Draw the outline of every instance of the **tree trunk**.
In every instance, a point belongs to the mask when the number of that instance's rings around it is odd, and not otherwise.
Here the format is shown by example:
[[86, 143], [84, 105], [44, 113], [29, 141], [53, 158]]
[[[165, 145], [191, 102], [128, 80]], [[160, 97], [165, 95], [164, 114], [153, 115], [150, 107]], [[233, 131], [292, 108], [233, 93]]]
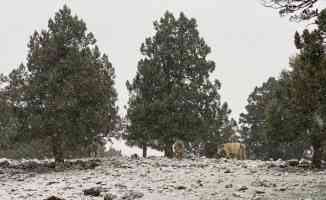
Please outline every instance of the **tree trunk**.
[[62, 145], [62, 141], [60, 137], [61, 136], [55, 135], [52, 137], [52, 151], [55, 162], [56, 167], [59, 163], [60, 164], [64, 163], [64, 159]]
[[167, 145], [166, 144], [164, 149], [165, 155], [164, 156], [168, 158], [173, 158], [173, 152], [172, 145], [168, 144]]
[[321, 146], [322, 148], [321, 141], [316, 139], [312, 142], [312, 144], [314, 151], [312, 161], [313, 166], [317, 168], [321, 168], [321, 161], [322, 155], [322, 151]]
[[146, 158], [147, 156], [147, 145], [145, 144], [144, 143], [142, 147], [143, 153], [143, 157]]

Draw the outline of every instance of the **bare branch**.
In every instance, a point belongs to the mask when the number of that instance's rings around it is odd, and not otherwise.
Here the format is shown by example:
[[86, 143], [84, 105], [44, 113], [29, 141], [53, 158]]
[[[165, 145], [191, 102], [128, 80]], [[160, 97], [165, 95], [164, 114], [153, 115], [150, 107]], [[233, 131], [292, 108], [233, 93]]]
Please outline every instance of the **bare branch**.
[[291, 22], [292, 21], [296, 21], [307, 20], [318, 15], [318, 10], [314, 7], [318, 0], [261, 0], [263, 5], [264, 6], [270, 8], [276, 9], [278, 10], [280, 15], [283, 16], [294, 14], [290, 17]]

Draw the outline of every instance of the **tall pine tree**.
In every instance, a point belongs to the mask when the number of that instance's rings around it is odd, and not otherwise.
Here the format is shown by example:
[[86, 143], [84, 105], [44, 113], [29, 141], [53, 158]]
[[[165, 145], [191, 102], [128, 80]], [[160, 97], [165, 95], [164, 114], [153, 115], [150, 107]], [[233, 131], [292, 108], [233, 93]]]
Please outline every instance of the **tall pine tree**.
[[296, 46], [300, 51], [298, 55], [291, 60], [290, 66], [292, 69], [290, 79], [291, 77], [291, 83], [290, 87], [292, 108], [295, 112], [300, 113], [306, 117], [301, 122], [305, 127], [305, 134], [310, 140], [310, 142], [314, 149], [313, 163], [317, 167], [321, 167], [322, 147], [326, 140], [326, 78], [326, 56], [325, 52], [326, 16], [326, 10], [322, 10], [316, 21], [317, 28], [314, 30], [304, 30], [301, 35], [297, 32], [295, 35], [295, 42]]
[[222, 117], [220, 115], [220, 96], [218, 92], [220, 88], [220, 83], [218, 80], [210, 81], [210, 74], [215, 70], [215, 63], [207, 59], [207, 55], [211, 52], [211, 49], [199, 35], [197, 28], [197, 24], [195, 19], [188, 19], [182, 12], [177, 20], [172, 13], [166, 12], [164, 16], [158, 21], [154, 22], [155, 35], [146, 39], [141, 46], [141, 53], [143, 57], [138, 63], [137, 74], [131, 83], [127, 81], [127, 87], [130, 93], [129, 105], [127, 115], [129, 121], [127, 138], [128, 143], [137, 145], [143, 148], [146, 153], [146, 146], [151, 146], [160, 150], [164, 150], [166, 157], [172, 157], [172, 144], [177, 140], [183, 140], [188, 144], [192, 143], [205, 142], [210, 139], [215, 141], [219, 135]]
[[[28, 46], [29, 49], [26, 66], [23, 65], [19, 67], [20, 76], [16, 76], [18, 85], [11, 84], [12, 90], [17, 92], [12, 92], [15, 105], [23, 114], [20, 115], [22, 128], [21, 135], [27, 138], [43, 138], [50, 142], [52, 152], [56, 162], [63, 162], [67, 152], [79, 149], [85, 149], [94, 139], [98, 135], [106, 136], [110, 134], [115, 125], [117, 117], [117, 105], [116, 107], [117, 94], [114, 88], [114, 70], [106, 55], [101, 53], [96, 45], [96, 41], [92, 33], [88, 32], [84, 21], [73, 15], [68, 7], [64, 6], [48, 22], [48, 29], [40, 32], [35, 31], [31, 37]], [[20, 94], [15, 96], [16, 93]]]

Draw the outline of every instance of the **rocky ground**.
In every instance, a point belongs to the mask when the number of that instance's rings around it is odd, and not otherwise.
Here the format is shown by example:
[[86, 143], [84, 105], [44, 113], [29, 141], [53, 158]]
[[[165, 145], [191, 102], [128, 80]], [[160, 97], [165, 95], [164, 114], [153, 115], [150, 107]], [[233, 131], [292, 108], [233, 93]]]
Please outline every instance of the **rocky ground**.
[[107, 200], [114, 199], [119, 200], [123, 199], [130, 200], [134, 199], [147, 200], [190, 200], [229, 199], [282, 200], [301, 199], [308, 200], [319, 199], [326, 199], [326, 170], [317, 171], [298, 166], [292, 167], [288, 165], [297, 165], [296, 161], [292, 163], [280, 161], [243, 161], [220, 159], [207, 159], [203, 158], [193, 159], [187, 159], [180, 161], [157, 157], [145, 159], [133, 159], [125, 157], [105, 159], [91, 161], [81, 161], [67, 162], [65, 171], [58, 171], [53, 168], [52, 164], [45, 161], [39, 162], [32, 161], [16, 162], [0, 159], [0, 200], [25, 200], [30, 199], [41, 200], [45, 199], [54, 200], [64, 199], [69, 200], [86, 200], [90, 199]]

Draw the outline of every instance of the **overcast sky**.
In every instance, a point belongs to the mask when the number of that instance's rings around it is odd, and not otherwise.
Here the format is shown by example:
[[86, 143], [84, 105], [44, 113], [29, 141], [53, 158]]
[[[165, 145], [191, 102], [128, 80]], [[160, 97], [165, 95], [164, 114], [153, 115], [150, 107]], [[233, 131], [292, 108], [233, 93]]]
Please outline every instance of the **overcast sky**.
[[288, 58], [296, 52], [293, 43], [294, 32], [303, 28], [306, 24], [289, 22], [287, 18], [280, 18], [277, 11], [263, 7], [259, 0], [240, 0], [234, 1], [208, 0], [204, 1], [192, 0], [155, 0], [83, 1], [72, 0], [48, 1], [40, 0], [26, 1], [11, 0], [2, 2], [0, 9], [0, 73], [8, 73], [20, 63], [25, 62], [27, 53], [27, 43], [33, 31], [47, 28], [48, 19], [53, 16], [55, 12], [66, 3], [71, 9], [76, 14], [86, 22], [89, 31], [94, 33], [101, 51], [108, 54], [109, 58], [116, 70], [116, 87], [119, 94], [119, 105], [123, 114], [123, 106], [127, 103], [128, 97], [125, 82], [132, 79], [135, 75], [137, 62], [140, 58], [139, 48], [145, 38], [153, 35], [153, 21], [159, 19], [168, 10], [177, 15], [182, 11], [188, 18], [192, 17], [197, 20], [200, 35], [213, 50], [208, 58], [216, 62], [216, 69], [211, 78], [218, 78], [222, 83], [221, 95], [223, 100], [228, 102], [235, 118], [238, 118], [239, 113], [243, 112], [247, 97], [253, 91], [254, 87], [260, 85], [271, 76], [277, 76], [282, 70], [288, 68]]

